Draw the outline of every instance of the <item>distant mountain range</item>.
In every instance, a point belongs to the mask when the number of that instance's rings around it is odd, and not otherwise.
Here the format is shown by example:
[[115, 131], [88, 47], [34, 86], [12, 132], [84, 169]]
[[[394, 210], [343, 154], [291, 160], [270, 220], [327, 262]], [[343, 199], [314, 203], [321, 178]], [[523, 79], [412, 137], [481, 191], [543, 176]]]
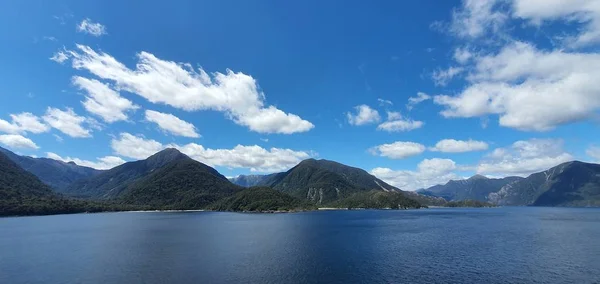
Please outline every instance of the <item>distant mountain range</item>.
[[25, 156], [21, 156], [1, 147], [0, 148], [0, 152], [4, 154], [23, 169], [37, 176], [42, 182], [60, 192], [64, 191], [71, 183], [78, 180], [96, 175], [103, 171], [78, 165], [73, 162], [68, 163], [47, 158], [36, 158]]
[[578, 162], [569, 162], [525, 178], [515, 177], [492, 179], [477, 175], [468, 179], [454, 181], [413, 192], [403, 191], [383, 181], [361, 169], [326, 160], [307, 159], [285, 172], [264, 175], [240, 176], [229, 180], [211, 167], [192, 159], [175, 149], [165, 149], [144, 160], [129, 162], [106, 171], [100, 171], [68, 163], [42, 158], [23, 157], [1, 148], [0, 155], [0, 205], [10, 210], [0, 210], [0, 214], [41, 214], [142, 209], [211, 209], [241, 211], [254, 211], [303, 210], [318, 207], [369, 208], [418, 208], [423, 205], [466, 206], [486, 206], [487, 202], [503, 205], [561, 206], [600, 206], [600, 165]]
[[436, 185], [426, 189], [417, 190], [419, 193], [427, 195], [441, 197], [448, 201], [473, 200], [481, 201], [485, 202], [489, 201], [488, 194], [499, 191], [504, 186], [513, 182], [523, 179], [522, 177], [510, 177], [493, 179], [480, 175], [476, 175], [468, 179], [462, 180], [452, 180], [443, 185]]
[[562, 164], [545, 171], [533, 174], [525, 178], [519, 177], [509, 177], [498, 179], [491, 179], [478, 175], [466, 180], [449, 181], [446, 185], [438, 185], [417, 191], [423, 194], [441, 197], [449, 201], [471, 200], [486, 201], [499, 205], [526, 206], [530, 205], [535, 206], [600, 206], [600, 165], [574, 161]]

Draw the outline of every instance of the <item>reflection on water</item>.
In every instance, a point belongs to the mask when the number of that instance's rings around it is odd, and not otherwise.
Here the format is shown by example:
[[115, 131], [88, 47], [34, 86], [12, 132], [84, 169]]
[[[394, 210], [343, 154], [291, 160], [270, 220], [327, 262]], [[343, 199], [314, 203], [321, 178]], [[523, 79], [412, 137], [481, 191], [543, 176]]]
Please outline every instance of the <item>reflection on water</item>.
[[204, 212], [182, 213], [112, 213], [13, 218], [0, 218], [0, 283], [404, 283], [592, 283], [600, 281], [600, 247], [597, 243], [600, 232], [600, 209], [540, 208], [496, 208], [492, 209], [437, 209], [406, 211], [335, 211], [288, 214], [245, 214]]

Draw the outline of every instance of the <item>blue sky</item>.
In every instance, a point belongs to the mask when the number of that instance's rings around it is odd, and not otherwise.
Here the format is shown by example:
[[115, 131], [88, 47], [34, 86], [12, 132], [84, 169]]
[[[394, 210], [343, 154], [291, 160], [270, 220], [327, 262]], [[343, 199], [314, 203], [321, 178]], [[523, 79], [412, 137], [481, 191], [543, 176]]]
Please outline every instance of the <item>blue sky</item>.
[[168, 3], [140, 1], [7, 1], [0, 2], [0, 77], [0, 145], [22, 154], [60, 159], [99, 168], [108, 168], [127, 161], [142, 159], [165, 147], [176, 147], [192, 157], [215, 167], [226, 176], [285, 170], [308, 157], [329, 159], [360, 167], [403, 189], [412, 190], [479, 173], [490, 176], [525, 175], [571, 160], [600, 161], [598, 114], [600, 107], [600, 53], [600, 0], [579, 0], [567, 5], [557, 1], [498, 0], [494, 1], [428, 1], [172, 1]]

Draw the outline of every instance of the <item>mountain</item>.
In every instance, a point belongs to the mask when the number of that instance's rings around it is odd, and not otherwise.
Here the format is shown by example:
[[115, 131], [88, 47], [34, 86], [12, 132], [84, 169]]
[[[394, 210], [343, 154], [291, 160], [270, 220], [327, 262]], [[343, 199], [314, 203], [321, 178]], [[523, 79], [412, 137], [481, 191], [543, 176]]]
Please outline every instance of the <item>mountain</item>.
[[510, 183], [523, 179], [520, 177], [508, 177], [496, 179], [488, 178], [481, 175], [476, 175], [468, 179], [462, 180], [452, 180], [443, 185], [437, 185], [418, 191], [420, 193], [427, 195], [441, 197], [448, 201], [475, 200], [485, 202], [487, 202], [489, 194], [500, 190], [504, 186]]
[[63, 192], [67, 187], [75, 181], [99, 174], [102, 171], [91, 168], [78, 165], [72, 162], [68, 163], [47, 158], [36, 158], [18, 155], [6, 149], [0, 147], [0, 152], [4, 154], [23, 169], [33, 174], [43, 182], [59, 192]]
[[240, 175], [236, 177], [235, 177], [228, 179], [233, 183], [240, 186], [247, 187], [257, 186], [264, 185], [264, 181], [271, 179], [273, 176], [277, 174], [276, 172], [275, 174], [263, 175]]
[[73, 197], [106, 200], [112, 200], [124, 204], [147, 206], [154, 209], [199, 209], [219, 199], [233, 194], [242, 189], [238, 186], [233, 184], [214, 169], [192, 159], [175, 149], [165, 149], [144, 160], [129, 162], [90, 178], [76, 182], [69, 187], [66, 192]]
[[40, 215], [70, 213], [106, 211], [129, 210], [138, 208], [122, 206], [67, 199], [52, 191], [50, 187], [39, 180], [36, 176], [20, 167], [17, 163], [13, 162], [6, 154], [0, 151], [0, 216], [25, 215]]
[[600, 206], [600, 165], [576, 161], [572, 161], [557, 166], [543, 172], [533, 174], [524, 179], [508, 184], [501, 188], [498, 192], [489, 194], [489, 200], [500, 205], [523, 205], [546, 206]]
[[419, 202], [413, 199], [409, 198], [401, 192], [397, 191], [390, 191], [373, 190], [369, 191], [364, 191], [355, 193], [345, 198], [333, 202], [331, 205], [337, 208], [352, 208], [375, 209], [398, 209], [419, 208], [423, 207]]
[[132, 183], [169, 163], [173, 161], [190, 158], [175, 149], [166, 149], [155, 154], [144, 160], [129, 162], [116, 167], [89, 178], [76, 181], [65, 189], [65, 194], [76, 197], [82, 198], [105, 199], [113, 198], [118, 196]]
[[234, 195], [223, 199], [209, 206], [209, 209], [221, 211], [263, 212], [280, 211], [298, 211], [316, 209], [314, 205], [307, 201], [302, 199], [296, 198], [268, 187], [252, 187], [239, 191]]
[[317, 204], [327, 204], [348, 197], [357, 192], [365, 192], [373, 190], [380, 191], [401, 191], [361, 169], [344, 165], [333, 161], [325, 160], [306, 159], [286, 172], [271, 175], [268, 179], [263, 180], [262, 184], [296, 197], [308, 200]]

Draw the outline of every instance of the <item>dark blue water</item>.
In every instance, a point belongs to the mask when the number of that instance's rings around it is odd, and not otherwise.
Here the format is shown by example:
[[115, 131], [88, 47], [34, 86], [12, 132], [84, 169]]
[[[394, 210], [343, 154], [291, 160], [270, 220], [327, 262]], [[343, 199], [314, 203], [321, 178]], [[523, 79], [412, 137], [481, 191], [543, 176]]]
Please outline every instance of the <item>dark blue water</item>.
[[11, 218], [0, 218], [0, 283], [273, 283], [600, 283], [600, 209], [534, 208], [497, 208], [493, 209], [436, 209], [405, 211], [337, 211], [288, 214], [245, 214], [204, 212], [186, 213], [110, 213]]

